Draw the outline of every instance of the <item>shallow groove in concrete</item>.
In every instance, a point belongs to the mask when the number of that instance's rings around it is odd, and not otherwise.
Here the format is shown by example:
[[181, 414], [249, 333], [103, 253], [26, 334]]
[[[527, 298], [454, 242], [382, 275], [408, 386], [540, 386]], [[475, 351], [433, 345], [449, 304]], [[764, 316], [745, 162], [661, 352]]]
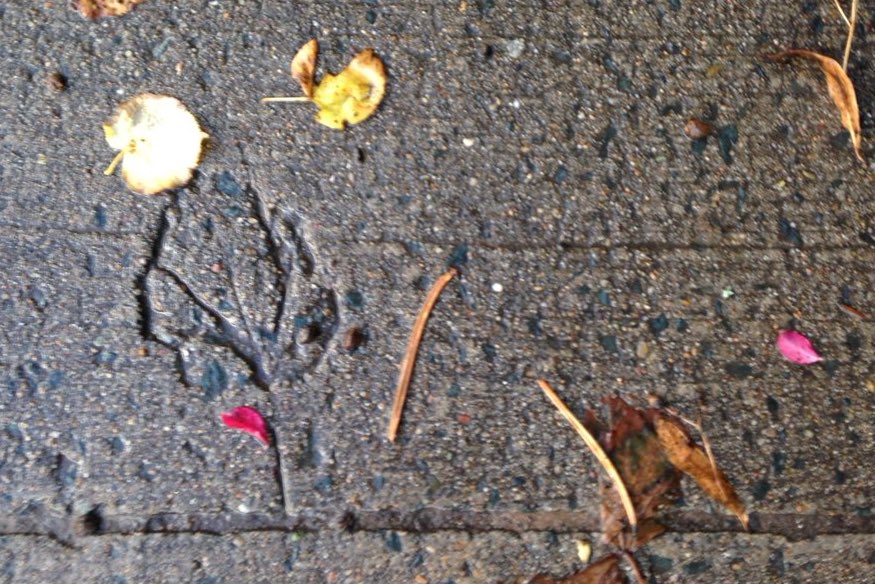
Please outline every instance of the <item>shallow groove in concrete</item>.
[[[387, 509], [341, 513], [301, 513], [291, 516], [250, 513], [160, 513], [152, 515], [103, 515], [98, 508], [83, 517], [75, 518], [36, 514], [9, 516], [0, 519], [0, 536], [49, 536], [72, 546], [78, 537], [112, 535], [175, 534], [189, 533], [221, 536], [240, 533], [267, 531], [278, 532], [312, 532], [346, 530], [352, 532], [398, 531], [412, 533], [458, 532], [475, 533], [499, 531], [512, 533], [543, 532], [565, 533], [598, 532], [600, 528], [598, 516], [594, 512], [566, 511], [525, 512], [521, 511], [491, 512], [476, 512], [464, 509], [447, 509], [426, 508], [415, 510]], [[849, 513], [751, 513], [749, 534], [783, 536], [792, 542], [824, 535], [862, 535], [875, 534], [875, 518]], [[695, 511], [669, 513], [663, 520], [669, 532], [684, 534], [707, 533], [719, 534], [744, 533], [744, 529], [735, 517]]]

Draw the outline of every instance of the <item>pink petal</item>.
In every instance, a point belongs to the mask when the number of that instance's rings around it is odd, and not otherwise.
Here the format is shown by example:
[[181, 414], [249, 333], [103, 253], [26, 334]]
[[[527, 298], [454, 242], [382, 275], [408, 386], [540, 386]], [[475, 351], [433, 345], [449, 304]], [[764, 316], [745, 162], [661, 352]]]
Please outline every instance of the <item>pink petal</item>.
[[821, 356], [814, 348], [810, 340], [802, 334], [796, 331], [780, 331], [776, 343], [777, 347], [784, 357], [793, 362], [799, 364], [810, 364], [818, 362], [822, 360]]
[[260, 413], [254, 408], [247, 406], [241, 406], [235, 408], [228, 412], [222, 412], [221, 418], [225, 425], [232, 428], [241, 430], [255, 437], [266, 446], [270, 446], [270, 440], [266, 422]]

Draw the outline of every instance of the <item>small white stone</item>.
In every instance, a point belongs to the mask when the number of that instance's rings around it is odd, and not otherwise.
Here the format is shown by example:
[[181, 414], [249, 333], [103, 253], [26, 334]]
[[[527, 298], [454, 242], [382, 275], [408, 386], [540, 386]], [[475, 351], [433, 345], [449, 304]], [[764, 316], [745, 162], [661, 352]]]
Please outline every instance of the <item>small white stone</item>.
[[492, 284], [491, 288], [493, 292], [500, 293], [503, 291], [503, 285], [497, 282]]
[[474, 140], [470, 138], [464, 138], [463, 141], [463, 145], [466, 147], [472, 147], [474, 144]]
[[522, 39], [512, 39], [506, 43], [506, 49], [508, 54], [512, 59], [516, 59], [520, 57], [523, 53], [525, 49], [525, 41]]

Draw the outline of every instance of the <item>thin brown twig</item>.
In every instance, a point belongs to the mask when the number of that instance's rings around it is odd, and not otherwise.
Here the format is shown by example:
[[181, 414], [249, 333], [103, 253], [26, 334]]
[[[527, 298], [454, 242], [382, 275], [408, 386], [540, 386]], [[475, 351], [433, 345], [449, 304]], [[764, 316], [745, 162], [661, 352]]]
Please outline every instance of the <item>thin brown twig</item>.
[[598, 442], [564, 403], [547, 381], [540, 378], [537, 382], [541, 389], [563, 416], [572, 426], [581, 437], [612, 480], [614, 485], [618, 492], [622, 504], [630, 524], [633, 528], [637, 526], [637, 517], [634, 505], [622, 478], [611, 460]]
[[842, 68], [847, 73], [847, 67], [856, 26], [857, 14], [857, 0], [852, 0], [850, 15], [848, 19], [848, 25], [849, 29], [844, 51]]
[[865, 320], [868, 318], [866, 314], [852, 306], [848, 304], [842, 303], [840, 302], [838, 305], [843, 312], [861, 320]]
[[396, 389], [387, 436], [390, 441], [394, 441], [397, 434], [410, 381], [416, 360], [420, 343], [424, 332], [425, 326], [432, 310], [440, 294], [445, 287], [458, 273], [457, 268], [452, 268], [440, 276], [430, 290], [414, 324], [402, 364]]
[[627, 550], [622, 551], [624, 557], [631, 567], [636, 579], [637, 584], [648, 584], [647, 578], [646, 578], [640, 565], [637, 560], [632, 553]]

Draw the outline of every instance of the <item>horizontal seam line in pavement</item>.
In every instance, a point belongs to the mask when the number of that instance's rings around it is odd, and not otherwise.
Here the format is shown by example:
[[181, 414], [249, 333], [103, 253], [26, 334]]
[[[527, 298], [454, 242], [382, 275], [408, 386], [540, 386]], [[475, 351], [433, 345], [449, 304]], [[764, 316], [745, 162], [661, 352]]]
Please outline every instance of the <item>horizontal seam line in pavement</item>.
[[[799, 247], [788, 244], [783, 246], [699, 243], [673, 243], [648, 241], [638, 242], [620, 242], [615, 244], [559, 242], [497, 243], [471, 240], [471, 247], [493, 250], [520, 251], [534, 250], [579, 251], [595, 250], [600, 251], [626, 250], [649, 251], [719, 251], [731, 252], [766, 251], [783, 252], [794, 250], [809, 252], [832, 251], [871, 251], [875, 255], [875, 246], [863, 243], [857, 244], [815, 244]], [[118, 239], [139, 238], [153, 236], [153, 231], [107, 231], [79, 226], [35, 225], [0, 222], [0, 229], [6, 228], [33, 232], [34, 237], [46, 232], [58, 232], [76, 235], [85, 235]], [[446, 247], [454, 245], [463, 239], [457, 239], [442, 241], [417, 238], [401, 240], [362, 240], [336, 239], [334, 243], [346, 245], [381, 246], [405, 246], [414, 241], [421, 244]]]
[[[581, 243], [546, 241], [542, 243], [535, 242], [521, 243], [493, 243], [476, 240], [466, 240], [470, 247], [493, 250], [520, 251], [549, 249], [559, 251], [585, 251], [592, 250], [603, 251], [626, 250], [655, 251], [726, 251], [730, 252], [767, 251], [784, 252], [794, 250], [807, 252], [830, 251], [870, 251], [875, 253], [875, 246], [868, 244], [835, 244], [795, 246], [789, 244], [781, 246], [727, 244], [691, 243], [677, 244], [662, 242], [623, 242], [609, 245], [601, 243], [585, 244]], [[445, 247], [454, 245], [465, 240], [459, 239], [444, 241], [430, 240], [418, 238], [401, 240], [384, 239], [380, 240], [363, 240], [335, 239], [335, 243], [347, 245], [396, 246], [404, 247], [413, 242], [421, 244]]]
[[[55, 516], [48, 518], [8, 517], [0, 523], [0, 536], [48, 536], [73, 545], [77, 537], [125, 535], [186, 534], [224, 535], [265, 531], [288, 532], [302, 531], [318, 533], [335, 531], [368, 532], [398, 531], [416, 534], [443, 532], [483, 533], [495, 531], [517, 533], [552, 531], [557, 533], [600, 532], [600, 521], [593, 513], [570, 511], [533, 512], [474, 512], [462, 509], [439, 509], [428, 508], [412, 511], [392, 509], [351, 512], [335, 517], [308, 515], [291, 516], [260, 514], [160, 513], [146, 516], [118, 515], [99, 516], [94, 527], [73, 529], [73, 518]], [[784, 513], [751, 513], [750, 530], [746, 531], [735, 517], [694, 511], [670, 513], [662, 520], [670, 532], [678, 534], [717, 533], [783, 536], [792, 541], [830, 535], [875, 535], [875, 518], [847, 513], [818, 513], [806, 514]]]

